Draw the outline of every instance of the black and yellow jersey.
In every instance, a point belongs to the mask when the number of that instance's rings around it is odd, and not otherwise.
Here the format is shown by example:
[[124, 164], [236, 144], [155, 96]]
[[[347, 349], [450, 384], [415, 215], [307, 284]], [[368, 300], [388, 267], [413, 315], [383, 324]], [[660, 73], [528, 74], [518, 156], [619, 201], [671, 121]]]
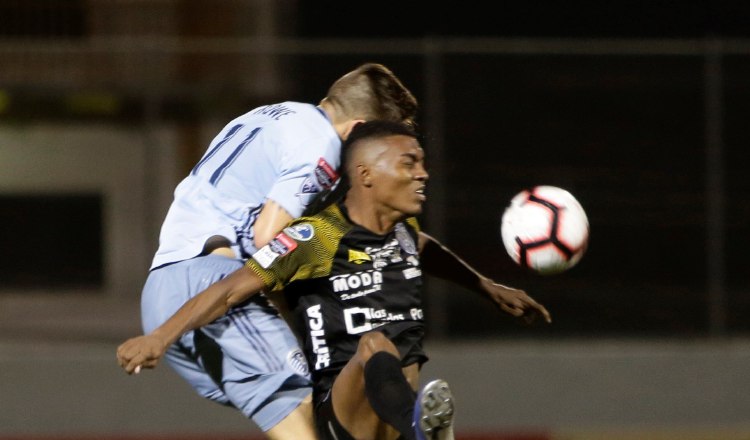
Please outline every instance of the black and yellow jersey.
[[322, 381], [330, 385], [330, 379], [337, 374], [355, 353], [359, 338], [363, 333], [373, 330], [381, 331], [399, 348], [403, 365], [426, 362], [427, 358], [422, 348], [424, 327], [421, 297], [422, 278], [417, 246], [418, 222], [412, 217], [398, 224], [390, 233], [379, 235], [353, 223], [347, 218], [344, 206], [334, 204], [314, 216], [301, 218], [294, 221], [247, 262], [247, 266], [260, 276], [272, 290], [282, 289], [295, 319], [295, 325], [302, 333], [304, 351], [316, 382]]

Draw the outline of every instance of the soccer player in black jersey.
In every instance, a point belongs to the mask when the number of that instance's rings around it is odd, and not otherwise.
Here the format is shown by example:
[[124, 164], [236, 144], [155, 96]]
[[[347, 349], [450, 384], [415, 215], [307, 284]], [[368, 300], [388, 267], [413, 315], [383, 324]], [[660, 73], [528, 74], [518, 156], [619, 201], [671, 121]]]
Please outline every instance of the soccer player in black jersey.
[[421, 214], [428, 174], [424, 167], [424, 153], [412, 129], [397, 123], [375, 121], [356, 125], [344, 147], [343, 169], [346, 180], [338, 184], [347, 191], [342, 200], [335, 200], [315, 215], [298, 218], [251, 258], [246, 266], [197, 295], [152, 333], [126, 341], [118, 349], [118, 362], [129, 374], [141, 368], [154, 368], [168, 346], [182, 334], [213, 321], [261, 291], [283, 291], [302, 341], [315, 385], [315, 410], [319, 436], [324, 439], [442, 439], [452, 437], [453, 400], [445, 381], [431, 381], [415, 398], [420, 367], [428, 359], [422, 348], [424, 325], [421, 303], [422, 270], [484, 294], [510, 315], [530, 321], [539, 316], [550, 323], [550, 313], [523, 291], [503, 286], [480, 274], [458, 256], [419, 229], [415, 216]]

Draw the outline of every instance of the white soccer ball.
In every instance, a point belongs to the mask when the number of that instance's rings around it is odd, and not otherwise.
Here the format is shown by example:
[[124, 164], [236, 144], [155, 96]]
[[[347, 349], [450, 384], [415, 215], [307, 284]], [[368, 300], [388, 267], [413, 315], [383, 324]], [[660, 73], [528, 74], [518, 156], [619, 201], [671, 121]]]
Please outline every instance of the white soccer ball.
[[568, 270], [579, 262], [587, 249], [589, 237], [589, 225], [587, 216], [581, 205], [571, 193], [561, 188], [553, 186], [537, 186], [517, 194], [506, 208], [502, 216], [501, 227], [501, 236], [507, 252], [517, 264], [543, 275], [555, 274]]

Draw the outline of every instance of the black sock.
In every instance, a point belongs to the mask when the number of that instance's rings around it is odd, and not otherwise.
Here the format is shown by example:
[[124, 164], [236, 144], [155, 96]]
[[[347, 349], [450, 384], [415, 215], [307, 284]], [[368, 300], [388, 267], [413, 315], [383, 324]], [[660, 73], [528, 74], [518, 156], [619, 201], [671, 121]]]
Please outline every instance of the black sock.
[[413, 440], [415, 436], [412, 420], [415, 395], [403, 374], [400, 360], [395, 356], [387, 352], [378, 352], [369, 359], [365, 365], [364, 370], [366, 395], [370, 404], [380, 419], [391, 425], [401, 433], [403, 440]]

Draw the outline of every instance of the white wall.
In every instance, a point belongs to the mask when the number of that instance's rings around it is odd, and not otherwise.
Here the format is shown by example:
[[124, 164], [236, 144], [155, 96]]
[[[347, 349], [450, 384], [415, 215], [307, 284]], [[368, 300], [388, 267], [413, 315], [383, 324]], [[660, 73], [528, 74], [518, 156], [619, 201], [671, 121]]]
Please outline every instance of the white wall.
[[[102, 288], [95, 291], [56, 292], [52, 291], [14, 291], [0, 281], [0, 329], [5, 337], [21, 336], [26, 332], [39, 333], [72, 334], [85, 339], [89, 333], [122, 334], [123, 327], [129, 330], [137, 328], [137, 303], [143, 281], [157, 242], [158, 227], [152, 218], [164, 216], [176, 180], [175, 137], [168, 126], [152, 132], [141, 127], [128, 127], [105, 125], [0, 125], [0, 193], [54, 193], [95, 192], [103, 194], [104, 260], [105, 282]], [[55, 252], [54, 246], [37, 252]], [[55, 215], [76, 215], [73, 211]]]

